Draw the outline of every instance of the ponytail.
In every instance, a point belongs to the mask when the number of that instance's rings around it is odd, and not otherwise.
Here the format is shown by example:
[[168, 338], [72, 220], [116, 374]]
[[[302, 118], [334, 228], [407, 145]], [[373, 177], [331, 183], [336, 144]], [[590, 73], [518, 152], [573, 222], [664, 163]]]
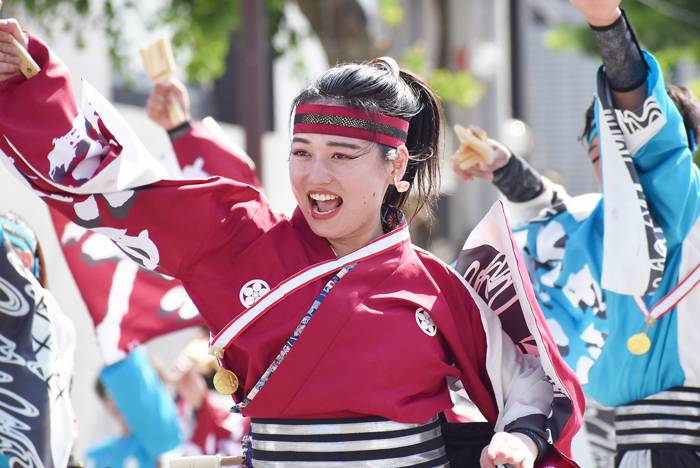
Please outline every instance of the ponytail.
[[[419, 111], [411, 119], [406, 144], [409, 154], [409, 159], [406, 171], [402, 180], [410, 182], [416, 198], [416, 207], [413, 215], [425, 207], [429, 211], [438, 199], [440, 183], [440, 141], [442, 134], [443, 111], [439, 98], [428, 84], [418, 75], [403, 69], [400, 73], [400, 78], [408, 88], [412, 90], [419, 104]], [[385, 195], [385, 203], [402, 209], [408, 201], [410, 192], [399, 193], [394, 186], [390, 186]]]

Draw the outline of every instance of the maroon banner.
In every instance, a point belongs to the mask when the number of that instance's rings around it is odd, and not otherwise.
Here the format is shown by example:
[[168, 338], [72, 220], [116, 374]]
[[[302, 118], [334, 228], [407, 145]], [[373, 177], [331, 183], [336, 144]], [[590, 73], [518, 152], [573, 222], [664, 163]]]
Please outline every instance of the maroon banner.
[[187, 295], [179, 281], [141, 267], [128, 257], [107, 237], [87, 230], [69, 221], [52, 207], [50, 213], [67, 262], [93, 321], [99, 348], [106, 366], [118, 361], [137, 346], [158, 336], [186, 328], [204, 324], [196, 308]]
[[[131, 259], [106, 236], [92, 232], [71, 222], [55, 209], [50, 208], [52, 220], [66, 260], [94, 323], [96, 337], [105, 365], [110, 365], [122, 359], [134, 348], [156, 337], [189, 327], [204, 325], [204, 322], [179, 281], [141, 267]], [[168, 154], [161, 162], [172, 161], [166, 165], [172, 178], [205, 178], [216, 175], [247, 183], [260, 189], [261, 184], [247, 155], [230, 141], [212, 119], [194, 125], [188, 137], [177, 141], [175, 145], [176, 152]]]

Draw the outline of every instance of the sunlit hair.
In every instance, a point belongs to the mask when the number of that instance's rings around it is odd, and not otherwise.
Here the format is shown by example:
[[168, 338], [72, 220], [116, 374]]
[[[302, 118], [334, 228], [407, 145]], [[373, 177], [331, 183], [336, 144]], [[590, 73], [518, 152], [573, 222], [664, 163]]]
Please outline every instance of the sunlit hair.
[[[416, 200], [415, 214], [422, 208], [429, 209], [437, 201], [440, 181], [440, 142], [442, 129], [443, 111], [439, 98], [426, 82], [416, 74], [406, 70], [401, 70], [398, 77], [380, 63], [344, 64], [333, 67], [316, 79], [292, 101], [291, 116], [296, 106], [309, 103], [330, 103], [375, 112], [409, 121], [409, 128], [406, 144], [409, 154], [407, 170], [402, 180], [408, 181], [415, 190]], [[384, 203], [402, 209], [408, 200], [409, 192], [399, 193], [392, 184], [384, 195]], [[398, 157], [394, 147], [378, 145], [386, 161], [391, 161]]]

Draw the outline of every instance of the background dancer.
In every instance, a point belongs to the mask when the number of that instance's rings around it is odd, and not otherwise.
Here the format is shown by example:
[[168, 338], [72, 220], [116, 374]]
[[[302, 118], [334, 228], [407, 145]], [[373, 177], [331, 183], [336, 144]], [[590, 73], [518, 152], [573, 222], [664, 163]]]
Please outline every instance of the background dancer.
[[[689, 348], [697, 339], [700, 323], [694, 315], [700, 297], [691, 274], [700, 262], [694, 231], [700, 208], [698, 196], [698, 172], [691, 155], [696, 150], [700, 125], [700, 102], [685, 89], [665, 84], [655, 58], [640, 50], [630, 26], [619, 10], [620, 1], [595, 1], [571, 1], [591, 23], [604, 63], [598, 75], [598, 97], [587, 113], [585, 139], [589, 144], [589, 154], [597, 178], [603, 187], [603, 198], [593, 194], [570, 198], [562, 187], [551, 183], [503, 146], [491, 140], [495, 161], [488, 167], [455, 172], [467, 181], [473, 176], [491, 180], [508, 199], [506, 204], [524, 255], [528, 262], [538, 298], [563, 354], [593, 398], [607, 407], [617, 406], [617, 466], [698, 466], [697, 446], [700, 435], [694, 425], [700, 382], [696, 379], [700, 365]], [[629, 154], [653, 218], [662, 228], [667, 249], [665, 270], [654, 291], [646, 295], [620, 294], [619, 285], [611, 285], [602, 277], [606, 258], [626, 267], [630, 259], [605, 245], [603, 236], [609, 229], [612, 199], [621, 174], [615, 162]], [[676, 304], [663, 298], [673, 290], [688, 294]], [[615, 135], [624, 136], [624, 155], [616, 151]], [[637, 197], [637, 189], [631, 185], [630, 196]]]
[[46, 287], [46, 268], [39, 243], [33, 230], [15, 213], [0, 210], [0, 337], [3, 349], [3, 358], [0, 362], [2, 405], [0, 412], [0, 466], [13, 466], [20, 464], [61, 467], [81, 465], [70, 456], [78, 431], [69, 392], [73, 373], [76, 338], [73, 323], [63, 314]]

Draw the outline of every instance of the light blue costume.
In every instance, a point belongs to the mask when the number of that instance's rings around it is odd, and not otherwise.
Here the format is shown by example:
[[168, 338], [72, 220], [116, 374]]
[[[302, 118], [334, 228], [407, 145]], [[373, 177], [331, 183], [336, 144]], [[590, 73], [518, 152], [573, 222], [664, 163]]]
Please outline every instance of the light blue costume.
[[[647, 332], [652, 348], [643, 355], [633, 355], [627, 348], [627, 339], [645, 329], [644, 316], [632, 297], [603, 289], [606, 285], [601, 282], [603, 256], [616, 254], [603, 249], [604, 204], [600, 196], [588, 195], [569, 198], [562, 188], [552, 184], [547, 190], [535, 199], [522, 203], [506, 202], [516, 236], [528, 266], [542, 309], [567, 361], [577, 373], [588, 394], [605, 406], [619, 406], [677, 386], [700, 387], [700, 354], [697, 347], [700, 342], [700, 316], [692, 313], [700, 311], [700, 286], [694, 289], [669, 313], [659, 319]], [[654, 57], [644, 53], [649, 66], [648, 85], [649, 93], [642, 116], [632, 117], [627, 113], [610, 111], [624, 131], [637, 173], [655, 219], [661, 227], [666, 238], [667, 252], [665, 272], [655, 292], [642, 298], [649, 309], [689, 274], [700, 263], [700, 228], [696, 224], [700, 210], [700, 184], [681, 116], [665, 90], [661, 71]], [[599, 104], [596, 108], [596, 125], [604, 118]], [[599, 95], [605, 92], [605, 80], [599, 81]], [[605, 161], [605, 143], [601, 137], [601, 154]]]
[[104, 368], [100, 374], [100, 379], [108, 394], [114, 401], [130, 430], [129, 434], [108, 439], [89, 448], [86, 461], [87, 466], [91, 468], [147, 468], [156, 467], [159, 456], [177, 447], [183, 441], [175, 404], [149, 360], [145, 347], [141, 346], [130, 353], [124, 359]]

